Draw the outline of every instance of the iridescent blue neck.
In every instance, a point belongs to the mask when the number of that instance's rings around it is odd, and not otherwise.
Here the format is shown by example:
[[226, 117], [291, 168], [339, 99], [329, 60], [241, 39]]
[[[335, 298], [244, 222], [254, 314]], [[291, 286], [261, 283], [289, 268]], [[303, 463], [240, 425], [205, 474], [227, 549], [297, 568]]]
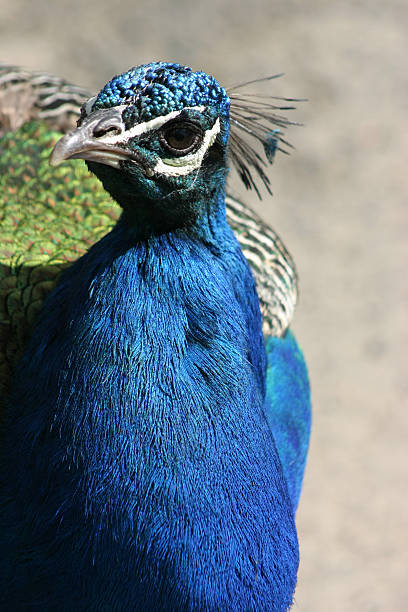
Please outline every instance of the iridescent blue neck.
[[161, 201], [153, 201], [136, 195], [120, 202], [124, 212], [122, 216], [121, 223], [133, 232], [135, 239], [144, 240], [152, 236], [165, 234], [183, 230], [188, 234], [207, 243], [216, 240], [217, 232], [226, 227], [225, 196], [225, 177], [223, 182], [212, 189], [211, 186], [194, 200], [187, 189], [173, 192]]
[[107, 588], [121, 597], [121, 609], [157, 610], [192, 609], [182, 589], [174, 590], [174, 584], [198, 585], [201, 603], [193, 609], [278, 610], [288, 609], [296, 581], [297, 543], [292, 511], [277, 452], [264, 415], [265, 377], [265, 353], [258, 300], [249, 267], [225, 218], [222, 190], [201, 204], [199, 221], [191, 226], [141, 239], [138, 226], [130, 222], [126, 211], [114, 230], [95, 245], [65, 273], [44, 306], [30, 344], [17, 370], [9, 405], [19, 409], [9, 440], [24, 440], [24, 459], [17, 462], [12, 448], [7, 448], [11, 471], [20, 466], [12, 479], [23, 484], [24, 508], [41, 507], [41, 522], [32, 536], [34, 542], [46, 542], [49, 533], [58, 546], [58, 576], [72, 575], [72, 567], [79, 568], [72, 580], [67, 609], [92, 608], [93, 594], [83, 594], [83, 574], [96, 567], [95, 593]]

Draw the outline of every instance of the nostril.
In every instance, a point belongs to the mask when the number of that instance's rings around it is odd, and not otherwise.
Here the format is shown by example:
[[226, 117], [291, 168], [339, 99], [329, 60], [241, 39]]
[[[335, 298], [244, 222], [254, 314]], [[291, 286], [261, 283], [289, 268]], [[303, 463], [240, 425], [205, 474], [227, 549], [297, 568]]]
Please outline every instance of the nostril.
[[93, 136], [96, 138], [101, 138], [108, 135], [110, 136], [114, 135], [118, 135], [121, 133], [121, 129], [117, 126], [105, 126], [107, 127], [100, 126], [96, 126], [93, 131]]

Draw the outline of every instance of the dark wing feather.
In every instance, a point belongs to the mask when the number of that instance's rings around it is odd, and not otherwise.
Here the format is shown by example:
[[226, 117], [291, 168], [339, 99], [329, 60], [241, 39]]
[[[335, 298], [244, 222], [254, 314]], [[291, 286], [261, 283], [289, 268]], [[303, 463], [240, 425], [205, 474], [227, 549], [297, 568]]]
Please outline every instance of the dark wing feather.
[[294, 261], [275, 231], [262, 220], [254, 211], [230, 196], [227, 196], [227, 218], [239, 241], [244, 254], [250, 264], [256, 283], [263, 319], [263, 330], [265, 335], [283, 336], [292, 321], [298, 297], [297, 276]]

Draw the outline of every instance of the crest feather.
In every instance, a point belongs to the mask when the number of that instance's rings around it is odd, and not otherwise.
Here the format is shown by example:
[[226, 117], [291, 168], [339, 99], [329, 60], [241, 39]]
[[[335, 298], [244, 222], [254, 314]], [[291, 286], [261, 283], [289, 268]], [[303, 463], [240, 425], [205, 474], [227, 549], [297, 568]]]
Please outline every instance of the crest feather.
[[[277, 150], [288, 155], [294, 147], [284, 138], [284, 130], [289, 126], [302, 124], [289, 120], [279, 112], [295, 109], [294, 102], [304, 101], [304, 99], [290, 98], [253, 93], [247, 93], [239, 91], [247, 86], [279, 78], [283, 74], [277, 74], [241, 83], [226, 89], [231, 101], [230, 112], [230, 135], [229, 156], [246, 188], [255, 190], [261, 200], [261, 196], [257, 181], [261, 180], [267, 190], [271, 195], [270, 180], [266, 173], [266, 165], [273, 163], [274, 157]], [[259, 142], [262, 146], [263, 155], [258, 153], [254, 146]]]

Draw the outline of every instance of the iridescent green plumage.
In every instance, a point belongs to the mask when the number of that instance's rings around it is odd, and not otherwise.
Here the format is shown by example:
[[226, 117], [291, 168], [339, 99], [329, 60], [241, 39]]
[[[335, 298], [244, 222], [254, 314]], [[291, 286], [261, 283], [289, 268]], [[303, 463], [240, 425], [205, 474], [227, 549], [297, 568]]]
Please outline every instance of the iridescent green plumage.
[[0, 210], [1, 237], [0, 252], [0, 314], [1, 336], [0, 367], [0, 393], [5, 390], [11, 371], [23, 348], [35, 317], [38, 313], [46, 296], [55, 285], [58, 276], [62, 269], [85, 253], [88, 248], [110, 230], [119, 216], [120, 209], [102, 188], [98, 180], [88, 172], [83, 162], [79, 161], [56, 168], [51, 168], [48, 163], [49, 151], [61, 135], [40, 122], [25, 123], [16, 133], [6, 133], [0, 141]]

